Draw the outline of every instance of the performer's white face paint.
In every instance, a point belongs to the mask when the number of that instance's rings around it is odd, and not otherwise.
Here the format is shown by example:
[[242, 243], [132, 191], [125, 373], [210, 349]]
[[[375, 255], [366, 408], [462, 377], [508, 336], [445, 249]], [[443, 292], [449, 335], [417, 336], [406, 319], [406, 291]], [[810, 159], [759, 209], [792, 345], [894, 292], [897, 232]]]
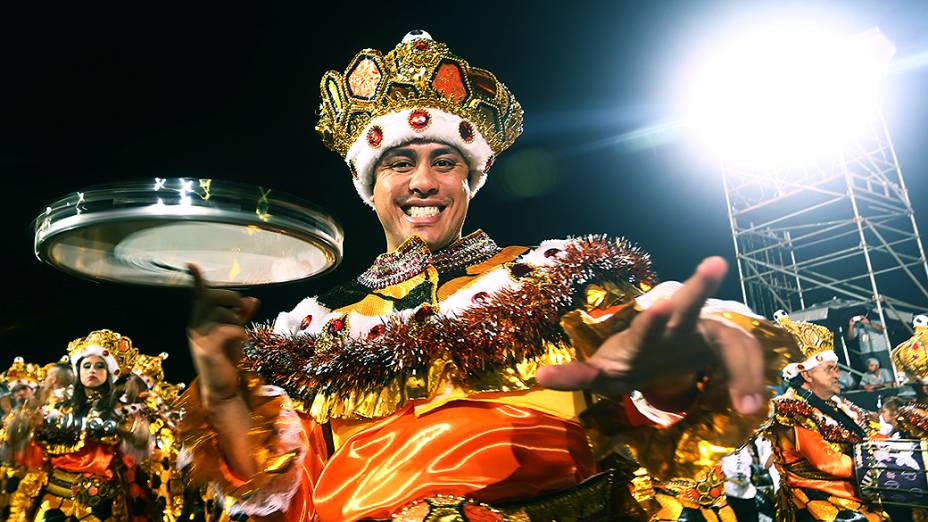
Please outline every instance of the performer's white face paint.
[[817, 396], [823, 399], [828, 399], [840, 392], [839, 373], [839, 369], [836, 363], [832, 362], [821, 364], [810, 370], [801, 372], [805, 382], [805, 386]]
[[373, 193], [374, 206], [385, 233], [388, 251], [393, 251], [412, 235], [417, 235], [425, 241], [433, 251], [444, 247], [460, 238], [469, 205], [470, 195], [468, 179], [470, 169], [463, 156], [454, 146], [433, 142], [414, 143], [392, 148], [382, 155], [375, 167], [375, 183]]
[[79, 378], [82, 385], [86, 388], [94, 389], [99, 387], [106, 382], [108, 370], [104, 359], [95, 355], [90, 355], [80, 360], [79, 371]]

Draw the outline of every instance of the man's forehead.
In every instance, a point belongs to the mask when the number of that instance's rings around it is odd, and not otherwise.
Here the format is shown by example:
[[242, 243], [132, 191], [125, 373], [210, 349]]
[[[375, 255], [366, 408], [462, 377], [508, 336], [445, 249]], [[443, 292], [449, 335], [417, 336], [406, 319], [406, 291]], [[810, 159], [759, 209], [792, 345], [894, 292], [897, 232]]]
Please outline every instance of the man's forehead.
[[435, 155], [439, 154], [452, 153], [461, 154], [457, 148], [450, 144], [438, 141], [422, 139], [418, 139], [395, 146], [385, 151], [382, 157], [400, 155], [411, 156], [425, 154]]

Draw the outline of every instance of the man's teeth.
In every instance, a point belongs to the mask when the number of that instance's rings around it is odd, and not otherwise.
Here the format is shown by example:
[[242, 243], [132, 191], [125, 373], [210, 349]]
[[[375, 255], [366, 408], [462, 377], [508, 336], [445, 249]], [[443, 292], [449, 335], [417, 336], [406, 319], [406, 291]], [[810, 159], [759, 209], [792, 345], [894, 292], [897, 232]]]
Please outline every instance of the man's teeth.
[[438, 215], [440, 213], [440, 209], [434, 206], [428, 207], [410, 206], [406, 213], [412, 217], [429, 217]]

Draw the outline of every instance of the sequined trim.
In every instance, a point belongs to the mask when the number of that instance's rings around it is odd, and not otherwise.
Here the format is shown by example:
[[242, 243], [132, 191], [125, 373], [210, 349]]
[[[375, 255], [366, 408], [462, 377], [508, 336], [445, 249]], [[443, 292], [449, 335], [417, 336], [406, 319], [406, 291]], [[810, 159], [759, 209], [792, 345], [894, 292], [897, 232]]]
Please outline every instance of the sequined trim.
[[370, 268], [357, 278], [362, 285], [372, 289], [381, 289], [404, 281], [415, 275], [424, 271], [429, 264], [433, 265], [439, 273], [446, 273], [480, 263], [490, 258], [501, 250], [496, 244], [483, 230], [479, 230], [434, 253], [430, 251], [427, 244], [417, 236], [412, 236], [393, 252], [381, 254]]

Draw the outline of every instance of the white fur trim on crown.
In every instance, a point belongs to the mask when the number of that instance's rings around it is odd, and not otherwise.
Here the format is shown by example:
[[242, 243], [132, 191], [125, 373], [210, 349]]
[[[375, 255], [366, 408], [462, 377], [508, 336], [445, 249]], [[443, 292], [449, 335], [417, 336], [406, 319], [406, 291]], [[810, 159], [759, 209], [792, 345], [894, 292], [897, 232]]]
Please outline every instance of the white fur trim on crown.
[[[409, 123], [409, 116], [416, 108], [386, 114], [373, 119], [363, 130], [356, 141], [348, 150], [345, 160], [352, 172], [355, 187], [364, 202], [373, 208], [372, 195], [374, 180], [374, 166], [384, 152], [389, 149], [417, 139], [421, 139], [444, 143], [455, 146], [463, 155], [470, 169], [469, 179], [471, 198], [485, 182], [487, 168], [493, 157], [492, 150], [474, 122], [468, 122], [473, 133], [473, 139], [467, 143], [460, 134], [461, 117], [434, 108], [422, 107], [429, 115], [430, 121], [422, 130], [415, 130]], [[382, 139], [376, 147], [371, 146], [367, 137], [374, 126], [381, 128]]]
[[785, 374], [787, 368], [791, 366], [795, 366], [794, 372], [793, 376], [797, 375], [802, 371], [808, 371], [826, 362], [838, 362], [838, 357], [834, 351], [826, 351], [815, 354], [806, 360], [800, 363], [792, 363], [783, 370]]
[[114, 380], [119, 376], [119, 371], [117, 362], [108, 349], [94, 345], [84, 347], [81, 351], [71, 356], [71, 363], [76, 375], [80, 375], [77, 365], [79, 360], [90, 355], [95, 355], [101, 357], [106, 362], [110, 378]]

